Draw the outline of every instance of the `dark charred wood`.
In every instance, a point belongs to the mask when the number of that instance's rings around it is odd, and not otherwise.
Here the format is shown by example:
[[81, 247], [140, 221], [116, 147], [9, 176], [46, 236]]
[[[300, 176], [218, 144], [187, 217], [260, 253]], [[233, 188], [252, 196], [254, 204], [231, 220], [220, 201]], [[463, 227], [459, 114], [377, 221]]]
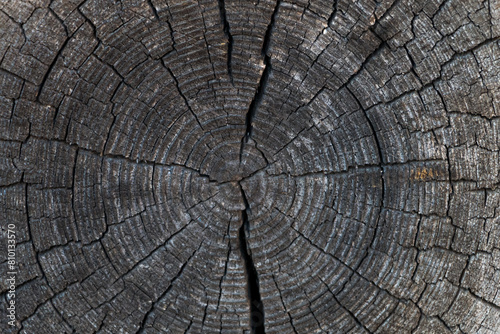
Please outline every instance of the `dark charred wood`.
[[[500, 5], [495, 0], [257, 0], [12, 0], [0, 2], [0, 297], [1, 333], [262, 333], [289, 334], [332, 333], [500, 333]], [[8, 317], [15, 301], [15, 319]], [[15, 256], [9, 245], [15, 239]]]

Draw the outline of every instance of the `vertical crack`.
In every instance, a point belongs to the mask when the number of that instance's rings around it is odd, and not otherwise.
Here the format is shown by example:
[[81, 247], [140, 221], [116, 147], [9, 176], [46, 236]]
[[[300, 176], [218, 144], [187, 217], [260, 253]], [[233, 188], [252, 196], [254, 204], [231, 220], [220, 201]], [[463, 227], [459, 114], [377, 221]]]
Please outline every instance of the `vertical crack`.
[[257, 109], [262, 101], [265, 89], [266, 89], [270, 72], [271, 72], [272, 68], [270, 60], [268, 53], [270, 43], [271, 33], [274, 26], [276, 17], [280, 3], [280, 0], [277, 0], [271, 19], [271, 21], [267, 28], [264, 38], [263, 46], [261, 52], [264, 57], [264, 69], [254, 96], [253, 100], [252, 100], [247, 113], [245, 122], [246, 128], [245, 134], [241, 140], [240, 159], [241, 162], [241, 155], [243, 152], [244, 145], [247, 143], [251, 136], [253, 131], [253, 120], [255, 116]]
[[334, 21], [338, 11], [338, 0], [335, 0], [334, 5], [333, 11], [328, 19], [328, 25], [330, 28], [333, 24], [333, 20]]
[[268, 82], [269, 74], [272, 68], [269, 59], [270, 57], [266, 56], [264, 62], [265, 67], [258, 86], [254, 97], [251, 103], [248, 111], [246, 115], [246, 122], [245, 120], [246, 130], [245, 135], [242, 140], [242, 145], [248, 142], [253, 132], [253, 120], [255, 116], [257, 108], [261, 103], [263, 98], [264, 92]]
[[245, 193], [240, 182], [239, 184], [245, 206], [245, 208], [242, 212], [242, 223], [238, 233], [241, 254], [245, 265], [245, 271], [247, 279], [248, 297], [250, 304], [250, 318], [251, 334], [265, 334], [264, 319], [264, 311], [260, 293], [258, 275], [250, 252], [249, 251], [247, 243], [246, 234], [249, 230], [249, 225], [248, 212], [251, 210]]
[[159, 22], [160, 20], [160, 19], [157, 11], [151, 0], [147, 0], [148, 3], [152, 10], [154, 16]]
[[232, 56], [233, 42], [233, 38], [231, 34], [230, 29], [229, 23], [227, 19], [225, 5], [225, 1], [223, 0], [219, 0], [219, 5], [220, 13], [224, 31], [225, 34], [228, 39], [227, 60], [227, 66], [228, 74], [232, 85], [233, 84], [234, 86], [232, 71]]

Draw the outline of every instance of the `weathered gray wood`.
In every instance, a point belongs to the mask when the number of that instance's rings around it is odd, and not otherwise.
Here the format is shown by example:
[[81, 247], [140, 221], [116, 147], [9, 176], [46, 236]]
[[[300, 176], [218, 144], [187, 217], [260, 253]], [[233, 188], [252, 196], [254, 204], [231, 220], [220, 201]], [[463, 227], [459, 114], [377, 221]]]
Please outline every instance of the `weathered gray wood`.
[[[359, 0], [259, 0], [12, 0], [0, 2], [0, 308], [2, 333], [489, 333], [500, 333], [500, 4], [495, 0]], [[9, 296], [8, 224], [16, 230], [16, 299]], [[11, 299], [16, 301], [16, 326], [9, 326], [6, 314]]]

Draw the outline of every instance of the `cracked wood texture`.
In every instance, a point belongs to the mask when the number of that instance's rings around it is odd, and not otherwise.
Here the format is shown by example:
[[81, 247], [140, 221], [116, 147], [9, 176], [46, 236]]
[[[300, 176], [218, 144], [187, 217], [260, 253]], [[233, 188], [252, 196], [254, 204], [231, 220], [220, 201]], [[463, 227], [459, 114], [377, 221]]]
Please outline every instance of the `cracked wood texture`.
[[[245, 0], [12, 0], [0, 2], [0, 111], [1, 329], [3, 333], [486, 333], [500, 333], [500, 5], [498, 0], [262, 0], [254, 2]], [[16, 326], [7, 325], [7, 223], [15, 224], [17, 235]]]

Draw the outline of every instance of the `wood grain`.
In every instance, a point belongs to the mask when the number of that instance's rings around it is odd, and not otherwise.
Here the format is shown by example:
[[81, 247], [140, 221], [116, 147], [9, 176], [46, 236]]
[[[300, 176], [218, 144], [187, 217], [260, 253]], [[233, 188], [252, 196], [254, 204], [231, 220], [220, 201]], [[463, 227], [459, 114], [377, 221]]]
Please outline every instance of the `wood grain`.
[[[495, 0], [305, 0], [13, 0], [0, 2], [0, 286], [1, 332], [6, 333], [451, 333], [500, 333], [500, 4]], [[7, 224], [15, 224], [17, 245], [16, 326], [7, 325]]]

